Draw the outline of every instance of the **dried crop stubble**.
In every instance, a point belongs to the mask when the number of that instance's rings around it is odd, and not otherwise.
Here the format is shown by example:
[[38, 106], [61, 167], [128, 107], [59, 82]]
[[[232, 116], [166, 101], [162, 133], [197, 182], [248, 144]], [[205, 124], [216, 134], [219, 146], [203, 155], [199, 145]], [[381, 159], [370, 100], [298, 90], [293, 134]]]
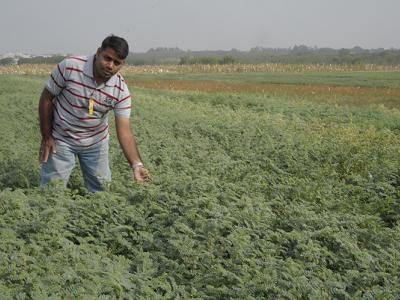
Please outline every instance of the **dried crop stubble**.
[[329, 102], [333, 102], [339, 104], [364, 105], [377, 104], [384, 104], [390, 107], [400, 107], [400, 101], [396, 100], [400, 98], [400, 89], [396, 88], [372, 87], [336, 86], [320, 85], [281, 84], [238, 83], [230, 83], [218, 81], [195, 80], [172, 80], [168, 79], [156, 80], [143, 80], [137, 79], [128, 81], [129, 86], [155, 89], [185, 91], [193, 91], [214, 93], [216, 92], [239, 93], [259, 93], [307, 97], [311, 100]]

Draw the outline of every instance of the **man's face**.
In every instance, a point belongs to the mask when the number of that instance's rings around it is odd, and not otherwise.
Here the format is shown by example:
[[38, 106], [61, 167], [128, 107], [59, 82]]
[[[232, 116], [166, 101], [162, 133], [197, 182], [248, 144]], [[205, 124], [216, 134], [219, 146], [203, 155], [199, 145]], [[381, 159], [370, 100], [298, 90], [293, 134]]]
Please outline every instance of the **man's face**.
[[96, 53], [96, 59], [94, 65], [95, 71], [94, 69], [95, 74], [105, 80], [109, 79], [119, 71], [122, 67], [125, 61], [117, 56], [116, 52], [111, 48], [107, 48], [103, 50], [99, 48]]

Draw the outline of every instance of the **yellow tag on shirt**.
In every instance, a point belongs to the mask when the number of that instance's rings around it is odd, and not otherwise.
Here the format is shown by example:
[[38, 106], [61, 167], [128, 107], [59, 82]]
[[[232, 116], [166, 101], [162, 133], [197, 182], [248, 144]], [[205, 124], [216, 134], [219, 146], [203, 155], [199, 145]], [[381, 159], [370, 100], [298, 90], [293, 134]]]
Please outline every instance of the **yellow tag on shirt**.
[[93, 115], [94, 107], [94, 100], [92, 98], [89, 100], [89, 104], [88, 111], [89, 115]]

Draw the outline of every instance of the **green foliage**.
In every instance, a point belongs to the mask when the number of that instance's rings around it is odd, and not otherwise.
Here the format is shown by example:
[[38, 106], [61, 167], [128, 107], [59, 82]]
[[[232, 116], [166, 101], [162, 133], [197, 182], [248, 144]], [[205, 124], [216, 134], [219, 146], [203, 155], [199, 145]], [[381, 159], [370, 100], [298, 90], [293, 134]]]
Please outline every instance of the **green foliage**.
[[281, 72], [271, 72], [267, 73], [259, 72], [250, 72], [248, 73], [208, 73], [204, 74], [200, 73], [196, 74], [165, 73], [159, 74], [127, 74], [124, 78], [133, 80], [138, 79], [145, 79], [158, 80], [162, 79], [183, 80], [202, 80], [221, 81], [229, 83], [242, 83], [265, 84], [282, 84], [305, 85], [345, 86], [362, 87], [371, 87], [400, 88], [400, 72], [303, 72], [299, 73]]
[[144, 187], [132, 182], [131, 171], [122, 154], [112, 128], [110, 156], [113, 178], [109, 192], [90, 194], [85, 191], [78, 173], [73, 174], [71, 189], [63, 189], [56, 183], [43, 191], [37, 188], [39, 170], [36, 161], [39, 138], [36, 110], [44, 78], [1, 76], [0, 97], [3, 142], [0, 146], [0, 299], [329, 299], [396, 299], [400, 293], [400, 271], [399, 256], [400, 232], [399, 111], [373, 107], [338, 107], [325, 104], [317, 105], [305, 99], [244, 94], [204, 94], [196, 92], [166, 92], [137, 89], [132, 124], [143, 158], [153, 175], [154, 182]]

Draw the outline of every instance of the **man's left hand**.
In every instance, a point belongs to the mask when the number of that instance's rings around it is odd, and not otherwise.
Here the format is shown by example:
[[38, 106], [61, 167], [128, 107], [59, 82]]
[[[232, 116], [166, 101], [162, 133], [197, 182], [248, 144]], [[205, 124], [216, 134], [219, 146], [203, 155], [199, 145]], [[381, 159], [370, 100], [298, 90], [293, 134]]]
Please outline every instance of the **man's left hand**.
[[151, 181], [150, 174], [148, 170], [146, 168], [142, 167], [138, 167], [133, 170], [133, 173], [135, 181], [141, 184], [147, 182]]

